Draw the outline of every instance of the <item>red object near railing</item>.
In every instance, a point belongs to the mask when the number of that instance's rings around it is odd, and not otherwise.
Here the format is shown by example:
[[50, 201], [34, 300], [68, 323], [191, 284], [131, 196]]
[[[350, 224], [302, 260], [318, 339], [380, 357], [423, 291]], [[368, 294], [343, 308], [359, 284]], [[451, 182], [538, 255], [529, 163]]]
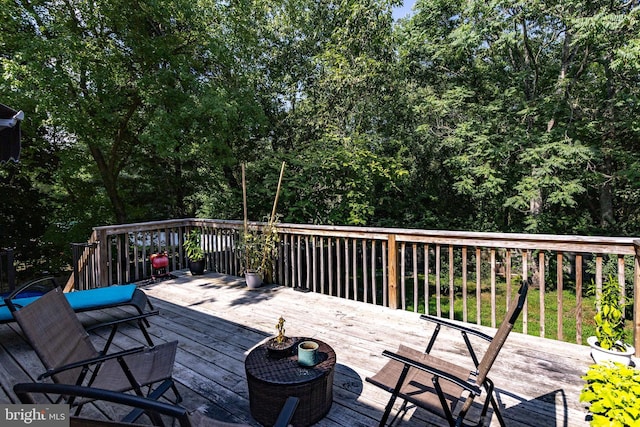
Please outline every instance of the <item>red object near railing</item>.
[[170, 275], [168, 270], [169, 262], [168, 257], [166, 253], [155, 253], [150, 256], [150, 259], [152, 267], [152, 279], [154, 280], [159, 277], [167, 277]]

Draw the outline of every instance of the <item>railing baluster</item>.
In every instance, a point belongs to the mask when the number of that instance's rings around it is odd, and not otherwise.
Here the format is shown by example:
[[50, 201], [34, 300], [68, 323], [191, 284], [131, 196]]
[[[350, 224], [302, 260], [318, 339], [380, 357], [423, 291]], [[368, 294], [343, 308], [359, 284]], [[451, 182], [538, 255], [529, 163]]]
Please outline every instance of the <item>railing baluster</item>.
[[617, 263], [618, 271], [618, 281], [620, 289], [620, 300], [622, 307], [622, 312], [623, 318], [626, 318], [625, 310], [624, 305], [624, 301], [626, 293], [625, 278], [625, 263], [623, 255], [618, 255]]
[[538, 273], [539, 301], [540, 319], [539, 326], [540, 336], [544, 338], [545, 336], [545, 270], [545, 255], [543, 250], [538, 253]]
[[429, 245], [425, 243], [424, 248], [424, 288], [425, 310], [425, 314], [429, 314], [429, 304], [430, 300], [429, 283], [429, 268], [430, 270], [429, 263]]
[[406, 278], [406, 243], [403, 242], [400, 247], [400, 275], [401, 297], [401, 305], [403, 310], [406, 310], [406, 286], [405, 282]]
[[336, 251], [337, 271], [336, 277], [337, 295], [338, 297], [342, 297], [342, 275], [341, 271], [342, 259], [342, 252], [340, 243], [341, 239], [337, 237], [335, 247]]
[[[311, 264], [310, 241], [309, 236], [305, 236], [304, 243], [305, 254], [306, 264], [305, 270], [306, 270], [306, 289], [311, 289], [312, 282], [311, 284], [311, 270], [312, 272]], [[315, 285], [312, 290], [315, 292]]]
[[596, 310], [600, 312], [601, 306], [601, 300], [602, 290], [603, 278], [602, 263], [603, 259], [601, 255], [596, 255], [596, 269], [595, 274], [596, 276], [595, 281], [596, 289], [595, 293], [596, 297]]
[[334, 258], [332, 255], [333, 244], [333, 240], [330, 236], [327, 240], [328, 267], [329, 294], [330, 295], [337, 295], [334, 293], [333, 268], [333, 262]]
[[508, 311], [511, 303], [512, 287], [512, 279], [511, 275], [512, 271], [511, 256], [512, 254], [510, 249], [506, 249], [505, 254], [505, 271], [506, 293], [506, 310]]
[[412, 256], [413, 286], [413, 296], [414, 296], [413, 300], [414, 312], [418, 312], [419, 301], [418, 278], [418, 271], [417, 248], [417, 242], [412, 245]]
[[345, 298], [349, 300], [350, 279], [349, 281], [350, 275], [350, 269], [349, 242], [349, 238], [344, 238], [344, 263], [345, 269], [344, 282]]
[[383, 306], [388, 306], [394, 308], [390, 302], [388, 297], [391, 286], [388, 279], [391, 275], [387, 260], [388, 254], [387, 245], [387, 241], [382, 241], [382, 281], [383, 279], [382, 288]]
[[313, 267], [312, 272], [312, 279], [314, 293], [319, 291], [318, 276], [319, 262], [320, 255], [318, 252], [319, 248], [318, 247], [318, 237], [312, 236], [311, 240], [312, 252], [312, 263]]
[[575, 262], [576, 282], [576, 343], [582, 344], [582, 311], [583, 307], [582, 304], [583, 282], [583, 259], [582, 254], [576, 254]]
[[455, 309], [454, 305], [455, 299], [454, 270], [454, 249], [453, 245], [449, 245], [449, 263], [448, 267], [449, 273], [449, 318], [454, 320]]
[[376, 269], [376, 240], [371, 239], [371, 285], [372, 303], [377, 306], [378, 302], [377, 293], [377, 288], [376, 284], [377, 280]]
[[467, 268], [468, 268], [467, 261], [467, 246], [463, 246], [461, 249], [462, 265], [462, 292], [463, 318], [463, 322], [468, 322], [468, 301], [467, 296], [468, 288], [467, 277], [468, 273]]
[[476, 324], [481, 325], [481, 248], [476, 247], [475, 256], [476, 278]]
[[490, 283], [491, 313], [491, 325], [494, 329], [496, 326], [496, 252], [494, 248], [491, 248], [490, 253]]
[[303, 282], [302, 279], [302, 252], [301, 235], [298, 234], [296, 240], [296, 266], [297, 278], [296, 280], [297, 286], [302, 287]]
[[358, 301], [357, 275], [357, 239], [352, 239], [352, 265], [353, 271], [352, 275], [353, 291], [353, 300]]
[[441, 273], [440, 268], [441, 270], [441, 255], [440, 257], [441, 248], [439, 244], [437, 244], [435, 250], [435, 266], [436, 272], [435, 270], [436, 279], [435, 277], [436, 283], [436, 315], [440, 318], [442, 314], [441, 309], [441, 282], [440, 277]]
[[369, 284], [368, 283], [368, 270], [367, 259], [368, 261], [367, 252], [367, 241], [363, 238], [361, 242], [362, 260], [363, 284], [363, 302], [369, 302], [368, 295]]
[[319, 235], [318, 239], [320, 242], [320, 271], [318, 272], [320, 275], [320, 292], [325, 295], [325, 291], [324, 258], [324, 237], [320, 236]]
[[563, 305], [564, 296], [563, 293], [564, 286], [563, 275], [564, 270], [563, 267], [563, 252], [558, 252], [556, 256], [557, 258], [557, 334], [558, 340], [563, 340], [563, 312], [564, 314]]
[[391, 233], [388, 237], [388, 250], [386, 251], [387, 255], [388, 287], [388, 306], [393, 309], [397, 309], [399, 306], [398, 301], [397, 270], [397, 252], [398, 250], [396, 242], [396, 236]]
[[635, 346], [635, 356], [640, 356], [640, 240], [634, 240], [634, 251], [635, 253], [634, 257], [633, 298], [633, 302], [634, 311], [632, 318], [634, 323], [633, 332], [633, 338]]
[[[528, 281], [528, 252], [526, 249], [522, 251], [522, 276], [524, 281]], [[528, 332], [528, 297], [526, 301], [522, 311], [522, 333], [527, 334]]]

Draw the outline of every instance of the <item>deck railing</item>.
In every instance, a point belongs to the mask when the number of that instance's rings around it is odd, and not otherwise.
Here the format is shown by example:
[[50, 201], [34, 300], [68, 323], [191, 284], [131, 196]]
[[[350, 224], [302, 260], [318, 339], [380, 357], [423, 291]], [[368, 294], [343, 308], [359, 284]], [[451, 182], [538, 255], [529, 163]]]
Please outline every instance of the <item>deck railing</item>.
[[[599, 297], [603, 281], [611, 277], [618, 282], [621, 292], [630, 296], [632, 304], [627, 309], [626, 318], [631, 320], [636, 353], [640, 355], [640, 241], [633, 238], [466, 232], [361, 227], [285, 224], [277, 224], [280, 237], [279, 255], [274, 264], [274, 281], [281, 285], [394, 308], [411, 310], [496, 327], [522, 280], [531, 279], [535, 289], [531, 292], [519, 326], [522, 332], [582, 343], [585, 312], [591, 317], [594, 307], [583, 307], [583, 296], [588, 288]], [[186, 234], [193, 228], [201, 229], [208, 270], [240, 276], [240, 265], [235, 250], [243, 225], [242, 221], [182, 219], [95, 228], [91, 240], [74, 256], [75, 272], [66, 287], [83, 288], [146, 280], [153, 274], [149, 257], [152, 253], [167, 252], [171, 270], [187, 269], [187, 261], [182, 246]], [[261, 223], [251, 223], [251, 227], [259, 227]]]

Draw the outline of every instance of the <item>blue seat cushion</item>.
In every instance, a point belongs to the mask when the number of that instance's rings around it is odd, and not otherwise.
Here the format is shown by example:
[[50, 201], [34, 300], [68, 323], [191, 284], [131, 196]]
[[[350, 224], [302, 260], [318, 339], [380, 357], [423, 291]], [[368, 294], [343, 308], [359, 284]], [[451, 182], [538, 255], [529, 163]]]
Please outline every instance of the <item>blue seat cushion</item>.
[[[70, 292], [64, 294], [69, 302], [74, 311], [84, 311], [96, 308], [111, 306], [121, 304], [130, 301], [136, 288], [135, 284], [119, 285], [80, 291]], [[5, 304], [0, 307], [0, 323], [13, 320], [13, 315]], [[24, 297], [13, 299], [14, 304], [19, 307], [23, 307], [40, 298], [39, 297]]]
[[[14, 320], [13, 316], [8, 308], [3, 301], [0, 307], [0, 322], [6, 322]], [[23, 307], [38, 299], [39, 296], [35, 297], [31, 297], [17, 298], [13, 299], [14, 304], [19, 307]]]
[[128, 284], [130, 285], [112, 286], [87, 290], [64, 293], [74, 311], [82, 311], [90, 309], [121, 304], [130, 301], [136, 288], [136, 284]]

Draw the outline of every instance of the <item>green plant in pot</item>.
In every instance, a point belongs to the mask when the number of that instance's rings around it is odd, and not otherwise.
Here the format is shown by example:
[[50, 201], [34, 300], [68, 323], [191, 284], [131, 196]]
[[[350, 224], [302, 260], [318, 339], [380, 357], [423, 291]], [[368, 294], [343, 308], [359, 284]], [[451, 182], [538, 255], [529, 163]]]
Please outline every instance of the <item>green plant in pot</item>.
[[590, 425], [595, 427], [613, 426], [628, 427], [640, 425], [640, 385], [640, 370], [619, 363], [608, 362], [604, 364], [592, 365], [583, 378], [587, 383], [581, 392], [580, 397], [580, 402], [586, 402], [590, 404], [589, 411], [591, 415]]
[[590, 337], [586, 340], [592, 349], [591, 354], [594, 360], [598, 363], [609, 360], [628, 365], [634, 352], [634, 348], [624, 342], [625, 337], [623, 308], [627, 305], [626, 297], [621, 294], [618, 282], [611, 276], [603, 283], [600, 301], [600, 308], [594, 317], [595, 327], [595, 336]]
[[278, 251], [279, 237], [276, 224], [277, 218], [268, 222], [260, 229], [249, 229], [245, 232], [242, 232], [238, 243], [238, 257], [241, 263], [241, 267], [246, 280], [249, 287], [259, 287], [263, 280], [268, 283], [272, 282], [273, 272], [273, 262], [277, 257]]
[[201, 275], [204, 273], [205, 263], [205, 255], [201, 245], [201, 231], [198, 229], [192, 229], [187, 235], [183, 244], [183, 246], [186, 255], [189, 261], [189, 268], [192, 275]]

